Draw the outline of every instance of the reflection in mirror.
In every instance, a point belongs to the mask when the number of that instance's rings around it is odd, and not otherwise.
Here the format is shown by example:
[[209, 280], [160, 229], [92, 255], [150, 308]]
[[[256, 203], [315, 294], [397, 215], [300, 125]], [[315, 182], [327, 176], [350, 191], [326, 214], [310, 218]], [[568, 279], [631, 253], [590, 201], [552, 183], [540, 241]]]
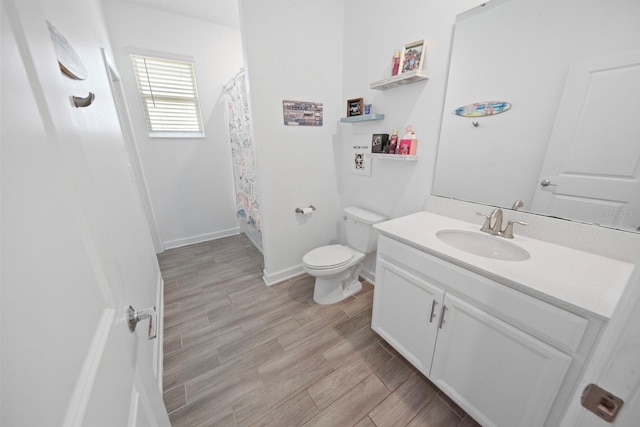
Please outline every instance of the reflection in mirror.
[[[455, 32], [432, 194], [510, 209], [518, 199], [525, 203], [521, 210], [633, 231], [640, 231], [640, 142], [635, 105], [640, 96], [640, 2], [636, 0], [605, 2], [598, 0], [494, 0], [457, 16]], [[458, 108], [474, 102], [501, 101], [512, 103], [511, 109], [500, 114], [480, 117], [462, 117], [452, 113]]]

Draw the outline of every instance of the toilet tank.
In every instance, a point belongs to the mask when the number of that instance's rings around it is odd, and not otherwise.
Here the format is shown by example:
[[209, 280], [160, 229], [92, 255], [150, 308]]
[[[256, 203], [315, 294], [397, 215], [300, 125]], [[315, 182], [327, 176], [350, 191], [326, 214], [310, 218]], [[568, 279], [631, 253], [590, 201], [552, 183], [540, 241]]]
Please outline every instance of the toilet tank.
[[356, 207], [346, 207], [344, 211], [346, 222], [345, 227], [347, 242], [349, 246], [364, 253], [370, 253], [375, 251], [377, 247], [377, 242], [378, 232], [371, 225], [387, 220], [387, 218], [379, 214]]

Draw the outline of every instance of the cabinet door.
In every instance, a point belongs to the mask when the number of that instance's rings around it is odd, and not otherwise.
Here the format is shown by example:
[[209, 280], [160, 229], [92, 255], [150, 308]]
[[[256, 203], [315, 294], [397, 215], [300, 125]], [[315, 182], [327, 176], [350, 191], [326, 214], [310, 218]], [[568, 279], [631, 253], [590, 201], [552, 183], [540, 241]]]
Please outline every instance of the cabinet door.
[[570, 357], [483, 311], [447, 293], [444, 303], [444, 318], [438, 336], [430, 379], [484, 426], [514, 427], [519, 426], [539, 426], [543, 425], [571, 362]]
[[376, 280], [372, 319], [372, 328], [410, 362], [424, 374], [428, 377], [430, 368], [444, 294], [442, 290], [378, 257], [377, 263]]

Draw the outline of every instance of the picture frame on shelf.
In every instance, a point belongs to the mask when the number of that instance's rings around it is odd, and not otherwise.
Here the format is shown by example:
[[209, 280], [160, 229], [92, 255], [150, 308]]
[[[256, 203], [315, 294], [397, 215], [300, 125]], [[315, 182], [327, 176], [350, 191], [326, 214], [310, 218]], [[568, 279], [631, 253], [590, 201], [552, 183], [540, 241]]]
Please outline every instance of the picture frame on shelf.
[[389, 143], [389, 134], [372, 134], [371, 153], [383, 153], [388, 151]]
[[349, 99], [347, 102], [347, 117], [350, 117], [363, 115], [363, 111], [364, 105], [363, 98], [356, 98], [354, 99]]
[[401, 68], [400, 72], [403, 73], [415, 70], [419, 70], [423, 69], [425, 56], [426, 56], [426, 40], [423, 39], [406, 44], [403, 48], [401, 55]]

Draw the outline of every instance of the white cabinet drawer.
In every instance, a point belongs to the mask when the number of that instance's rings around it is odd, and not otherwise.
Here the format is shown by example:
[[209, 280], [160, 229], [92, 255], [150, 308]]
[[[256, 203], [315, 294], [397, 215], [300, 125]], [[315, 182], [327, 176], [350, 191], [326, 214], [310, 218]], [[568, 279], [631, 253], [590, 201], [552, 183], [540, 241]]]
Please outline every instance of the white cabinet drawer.
[[574, 353], [576, 352], [588, 325], [588, 320], [480, 275], [469, 271], [385, 236], [379, 236], [378, 256], [392, 263], [421, 276], [431, 283], [478, 306], [513, 325], [557, 347]]

